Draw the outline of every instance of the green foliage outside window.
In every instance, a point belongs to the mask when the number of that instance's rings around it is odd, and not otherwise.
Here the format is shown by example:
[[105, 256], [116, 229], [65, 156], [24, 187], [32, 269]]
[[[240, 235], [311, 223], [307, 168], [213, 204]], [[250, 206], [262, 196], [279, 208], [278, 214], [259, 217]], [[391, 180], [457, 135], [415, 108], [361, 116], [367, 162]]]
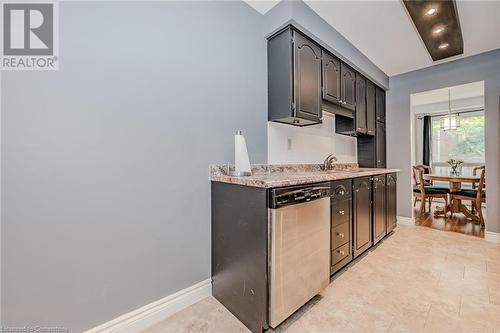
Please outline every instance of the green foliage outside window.
[[440, 118], [434, 118], [432, 122], [432, 128], [433, 156], [436, 162], [444, 162], [450, 158], [459, 158], [468, 163], [480, 162], [484, 162], [485, 158], [485, 132], [484, 115], [464, 116], [460, 116], [460, 127], [455, 130], [449, 130], [445, 131], [441, 129], [441, 125]]

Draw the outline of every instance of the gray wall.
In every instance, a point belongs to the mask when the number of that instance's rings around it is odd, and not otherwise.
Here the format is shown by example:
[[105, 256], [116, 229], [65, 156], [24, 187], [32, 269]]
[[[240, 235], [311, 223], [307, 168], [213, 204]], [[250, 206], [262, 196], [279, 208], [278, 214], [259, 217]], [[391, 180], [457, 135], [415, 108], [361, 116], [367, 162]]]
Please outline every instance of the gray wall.
[[251, 162], [266, 162], [266, 44], [262, 29], [263, 17], [243, 2], [122, 2], [61, 2], [60, 7], [60, 70], [47, 72], [2, 72], [2, 203], [2, 285], [1, 306], [3, 325], [65, 325], [75, 332], [92, 327], [210, 277], [210, 190], [208, 176], [208, 164], [228, 162], [233, 159], [233, 133], [240, 128], [246, 133]]
[[500, 124], [499, 115], [500, 81], [500, 49], [471, 57], [396, 76], [390, 78], [390, 89], [387, 95], [387, 136], [388, 166], [402, 169], [398, 183], [399, 198], [398, 205], [398, 215], [407, 217], [411, 217], [412, 210], [411, 195], [411, 160], [410, 127], [410, 94], [435, 89], [478, 81], [485, 81], [486, 150], [487, 188], [487, 204], [486, 225], [487, 231], [500, 232], [499, 213], [499, 128]]
[[284, 0], [279, 3], [268, 12], [266, 14], [265, 29], [268, 34], [278, 29], [288, 22], [294, 24], [309, 35], [315, 37], [317, 42], [370, 79], [386, 90], [389, 86], [389, 77], [360, 51], [329, 24], [314, 12], [307, 4], [302, 1], [298, 1]]

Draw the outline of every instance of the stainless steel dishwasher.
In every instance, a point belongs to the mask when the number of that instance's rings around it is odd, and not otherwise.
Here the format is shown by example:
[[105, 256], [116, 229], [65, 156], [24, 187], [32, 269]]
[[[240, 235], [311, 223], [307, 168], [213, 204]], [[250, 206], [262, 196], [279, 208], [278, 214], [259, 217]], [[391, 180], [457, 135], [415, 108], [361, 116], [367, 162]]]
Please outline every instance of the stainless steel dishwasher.
[[296, 186], [270, 190], [269, 219], [270, 223], [269, 234], [269, 325], [274, 328], [282, 322], [329, 284], [330, 260], [330, 183], [319, 183], [319, 184]]

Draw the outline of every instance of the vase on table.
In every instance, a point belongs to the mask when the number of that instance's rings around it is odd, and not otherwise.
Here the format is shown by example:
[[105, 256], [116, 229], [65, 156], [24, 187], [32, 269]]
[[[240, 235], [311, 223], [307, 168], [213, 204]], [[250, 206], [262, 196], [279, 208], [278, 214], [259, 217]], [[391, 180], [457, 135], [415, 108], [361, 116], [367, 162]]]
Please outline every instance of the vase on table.
[[463, 160], [459, 159], [450, 158], [447, 162], [450, 166], [450, 172], [449, 170], [450, 176], [457, 177], [461, 176], [462, 170], [462, 165], [464, 162]]
[[458, 177], [461, 176], [462, 172], [462, 168], [463, 167], [459, 166], [452, 167], [454, 166], [450, 167], [450, 176]]

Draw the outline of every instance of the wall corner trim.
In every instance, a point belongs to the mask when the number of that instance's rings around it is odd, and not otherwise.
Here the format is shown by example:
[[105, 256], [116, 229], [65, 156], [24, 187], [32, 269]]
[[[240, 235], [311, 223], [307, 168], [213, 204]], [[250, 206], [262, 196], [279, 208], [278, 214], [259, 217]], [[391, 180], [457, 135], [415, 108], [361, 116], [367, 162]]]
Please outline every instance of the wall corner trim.
[[397, 223], [403, 225], [407, 225], [414, 226], [414, 219], [409, 217], [397, 216]]
[[211, 296], [212, 292], [212, 288], [211, 279], [209, 278], [175, 293], [118, 317], [110, 321], [100, 325], [85, 332], [86, 333], [117, 332], [138, 332], [147, 328], [185, 308], [207, 297]]
[[500, 245], [500, 233], [495, 232], [485, 231], [485, 240], [496, 243], [499, 243]]

